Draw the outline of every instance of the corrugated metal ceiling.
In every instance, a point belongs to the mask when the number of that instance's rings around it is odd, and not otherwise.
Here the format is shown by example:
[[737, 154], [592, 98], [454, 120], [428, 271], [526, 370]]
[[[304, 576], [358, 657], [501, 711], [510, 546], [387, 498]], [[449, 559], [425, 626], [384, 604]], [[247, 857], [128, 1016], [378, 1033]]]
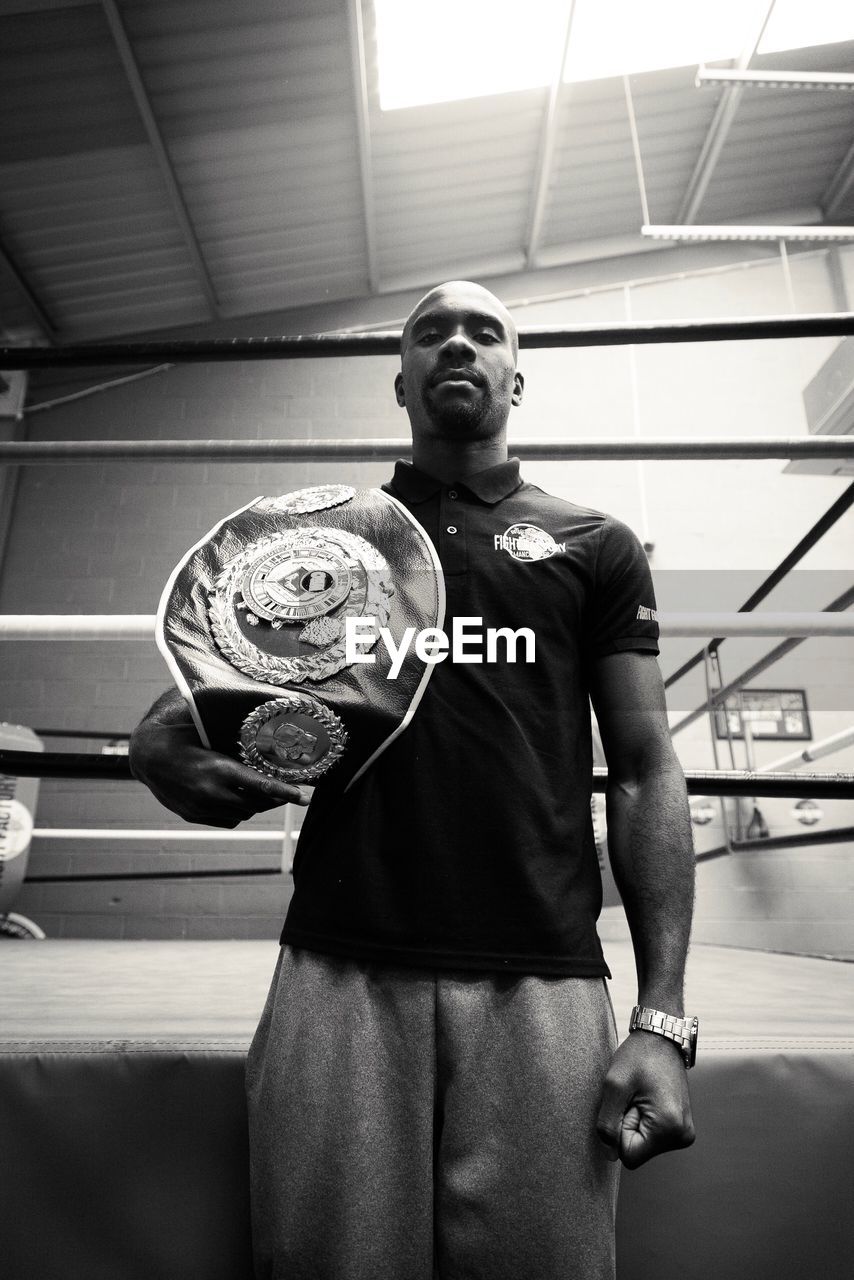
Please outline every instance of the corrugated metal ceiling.
[[[362, 296], [371, 285], [385, 292], [452, 274], [488, 274], [569, 260], [581, 241], [588, 256], [638, 246], [642, 207], [622, 79], [566, 85], [560, 90], [544, 203], [534, 246], [530, 241], [548, 97], [546, 89], [384, 113], [379, 110], [372, 3], [361, 0], [367, 113], [361, 136], [359, 62], [354, 53], [354, 0], [100, 0], [0, 0], [0, 246], [0, 326], [16, 338], [53, 336], [66, 341], [253, 315], [322, 300]], [[854, 94], [745, 90], [695, 221], [748, 220], [771, 210], [820, 206], [854, 141]], [[651, 220], [675, 222], [724, 89], [696, 89], [692, 67], [630, 77]], [[854, 71], [854, 43], [757, 59], [755, 65], [800, 70]], [[854, 217], [854, 183], [831, 221]]]

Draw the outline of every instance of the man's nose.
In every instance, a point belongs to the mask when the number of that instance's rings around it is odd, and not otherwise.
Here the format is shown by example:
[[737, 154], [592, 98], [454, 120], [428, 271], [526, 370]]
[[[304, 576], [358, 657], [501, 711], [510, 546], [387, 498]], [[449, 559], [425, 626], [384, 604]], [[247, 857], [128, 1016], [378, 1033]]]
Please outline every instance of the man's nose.
[[463, 330], [456, 330], [448, 335], [441, 347], [440, 354], [443, 358], [460, 358], [471, 363], [476, 357], [476, 349], [472, 341]]

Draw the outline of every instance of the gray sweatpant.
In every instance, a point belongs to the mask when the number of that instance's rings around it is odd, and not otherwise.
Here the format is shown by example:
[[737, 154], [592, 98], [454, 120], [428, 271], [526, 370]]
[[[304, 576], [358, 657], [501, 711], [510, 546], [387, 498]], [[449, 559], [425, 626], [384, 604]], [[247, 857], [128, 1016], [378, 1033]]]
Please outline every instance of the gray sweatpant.
[[610, 1280], [614, 1274], [614, 1223], [619, 1165], [608, 1162], [594, 1129], [602, 1080], [617, 1039], [605, 980], [417, 970], [356, 962], [283, 946], [247, 1064], [253, 1234], [257, 1280], [510, 1280]]

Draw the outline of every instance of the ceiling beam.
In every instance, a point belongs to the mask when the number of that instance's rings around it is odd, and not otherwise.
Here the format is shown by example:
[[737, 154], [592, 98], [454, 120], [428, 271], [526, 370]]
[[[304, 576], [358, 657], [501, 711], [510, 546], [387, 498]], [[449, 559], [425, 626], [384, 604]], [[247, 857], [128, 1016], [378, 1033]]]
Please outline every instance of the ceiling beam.
[[[722, 150], [735, 118], [744, 88], [738, 84], [727, 84], [723, 90], [675, 220], [679, 223], [690, 223], [694, 221], [707, 190]], [[756, 37], [738, 59], [734, 69], [738, 71], [746, 71], [756, 52], [774, 8], [775, 0], [770, 0]]]
[[825, 257], [826, 268], [833, 295], [834, 309], [841, 312], [851, 310], [851, 305], [849, 300], [847, 284], [839, 247], [835, 244], [830, 244]]
[[854, 183], [854, 142], [852, 142], [819, 202], [822, 208], [825, 219], [832, 218], [846, 199]]
[[213, 316], [219, 318], [220, 304], [197, 239], [172, 162], [151, 105], [140, 71], [115, 0], [101, 0], [101, 5], [112, 34], [122, 65], [153, 150], [200, 284]]
[[352, 75], [357, 131], [357, 137], [366, 249], [368, 283], [371, 294], [379, 293], [378, 269], [376, 239], [377, 241], [370, 125], [370, 115], [363, 20], [361, 0], [347, 0]]
[[58, 334], [56, 326], [43, 305], [38, 298], [27, 280], [4, 245], [0, 241], [0, 262], [14, 280], [37, 319], [46, 336], [53, 340], [57, 338]]
[[550, 183], [557, 130], [559, 100], [568, 53], [575, 9], [575, 0], [569, 0], [569, 5], [561, 54], [550, 86], [549, 93], [541, 124], [538, 155], [532, 188], [524, 241], [527, 270], [533, 269], [535, 257], [538, 251], [545, 211], [546, 200]]
[[0, 18], [71, 8], [84, 7], [88, 4], [97, 4], [99, 0], [0, 0]]

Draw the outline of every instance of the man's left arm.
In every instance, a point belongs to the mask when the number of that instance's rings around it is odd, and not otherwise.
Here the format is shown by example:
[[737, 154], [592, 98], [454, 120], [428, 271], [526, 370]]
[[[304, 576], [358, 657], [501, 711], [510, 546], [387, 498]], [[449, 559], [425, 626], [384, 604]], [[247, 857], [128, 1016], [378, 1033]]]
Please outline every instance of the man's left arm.
[[[630, 651], [611, 654], [595, 662], [591, 692], [609, 770], [606, 798], [609, 856], [631, 930], [638, 980], [638, 1004], [683, 1017], [683, 982], [693, 906], [695, 865], [684, 775], [671, 744], [661, 673], [653, 654]], [[638, 1029], [617, 1048], [606, 1076], [597, 1127], [601, 1139], [627, 1168], [635, 1168], [658, 1153], [691, 1145], [694, 1135], [685, 1066], [678, 1045], [661, 1036]]]

